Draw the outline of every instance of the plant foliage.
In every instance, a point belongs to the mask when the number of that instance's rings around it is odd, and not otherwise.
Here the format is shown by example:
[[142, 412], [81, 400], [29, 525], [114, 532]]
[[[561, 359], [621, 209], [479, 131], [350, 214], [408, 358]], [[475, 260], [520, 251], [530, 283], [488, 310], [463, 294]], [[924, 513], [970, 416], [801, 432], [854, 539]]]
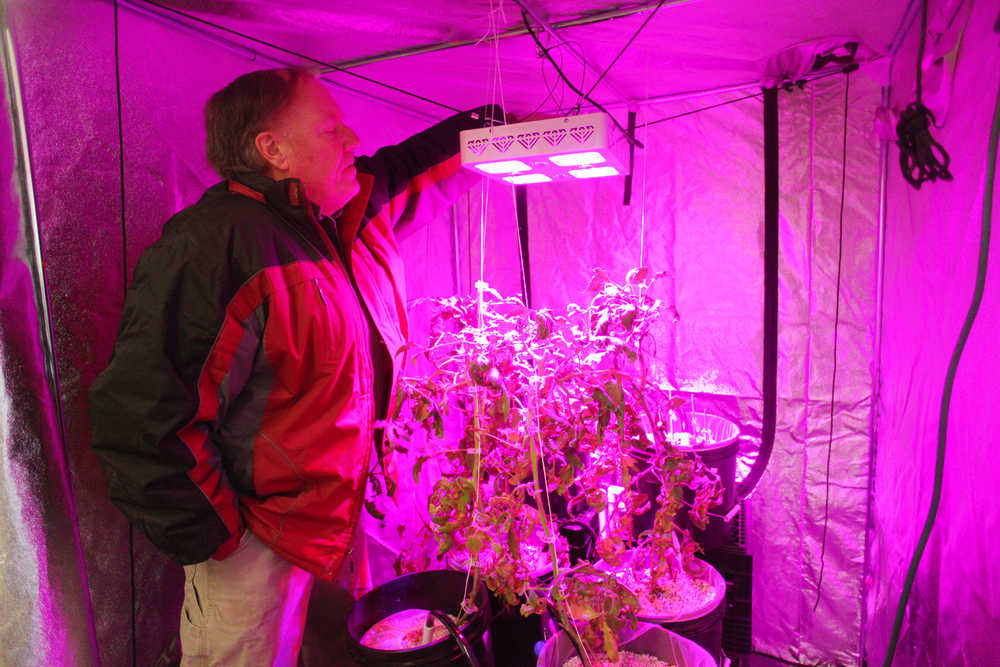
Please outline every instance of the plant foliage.
[[[579, 628], [587, 644], [615, 658], [617, 629], [636, 618], [638, 599], [613, 574], [586, 561], [571, 566], [567, 542], [558, 531], [559, 522], [571, 517], [593, 523], [598, 514], [604, 523], [595, 546], [602, 560], [613, 568], [629, 549], [650, 567], [650, 587], [665, 588], [674, 578], [698, 572], [697, 545], [674, 519], [686, 505], [692, 524], [704, 529], [709, 508], [719, 503], [722, 485], [694, 454], [673, 447], [670, 416], [676, 407], [650, 369], [646, 345], [652, 327], [665, 309], [649, 292], [659, 277], [642, 268], [631, 271], [623, 282], [613, 282], [603, 270], [596, 270], [587, 290], [587, 305], [571, 304], [563, 311], [529, 309], [520, 301], [483, 287], [477, 295], [429, 300], [434, 310], [429, 344], [408, 349], [429, 371], [401, 382], [394, 418], [384, 425], [388, 447], [406, 448], [418, 429], [426, 434], [427, 447], [415, 458], [414, 480], [427, 472], [425, 462], [434, 459], [437, 478], [428, 502], [428, 522], [410, 544], [434, 544], [433, 555], [412, 550], [405, 564], [408, 568], [423, 568], [434, 555], [471, 567], [493, 592], [526, 615], [548, 611], [566, 625]], [[636, 535], [632, 519], [655, 508], [651, 528]], [[458, 423], [458, 437], [445, 423]]]

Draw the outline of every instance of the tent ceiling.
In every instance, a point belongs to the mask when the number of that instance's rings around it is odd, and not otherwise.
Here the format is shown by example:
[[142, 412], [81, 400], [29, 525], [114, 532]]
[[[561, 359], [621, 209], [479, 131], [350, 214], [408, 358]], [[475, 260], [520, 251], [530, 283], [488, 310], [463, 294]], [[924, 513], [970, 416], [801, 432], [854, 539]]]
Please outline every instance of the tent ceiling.
[[[431, 44], [472, 41], [469, 45], [354, 67], [354, 71], [458, 108], [500, 97], [492, 83], [498, 59], [504, 102], [509, 109], [523, 112], [539, 106], [546, 110], [574, 105], [577, 96], [559, 83], [551, 65], [541, 59], [530, 37], [523, 35], [501, 40], [497, 50], [486, 36], [522, 28], [521, 7], [512, 0], [376, 0], [331, 3], [327, 0], [157, 0], [160, 4], [327, 63], [342, 63]], [[825, 3], [808, 3], [797, 0], [771, 0], [761, 3], [730, 0], [667, 0], [593, 94], [603, 104], [745, 84], [759, 79], [761, 61], [793, 44], [825, 37], [855, 39], [875, 53], [885, 53], [909, 4], [908, 0], [841, 0]], [[612, 20], [560, 28], [559, 33], [569, 43], [552, 50], [570, 78], [587, 89], [649, 15], [647, 10]], [[605, 0], [523, 0], [551, 25], [597, 14], [656, 7], [656, 2], [616, 3]], [[443, 110], [382, 90], [377, 94], [438, 117]], [[345, 74], [334, 75], [351, 87], [377, 91]], [[568, 49], [577, 48], [594, 67], [588, 71]], [[272, 56], [279, 53], [256, 44], [253, 48]], [[241, 40], [202, 25], [199, 29]], [[127, 0], [134, 5], [150, 7], [145, 0]], [[297, 61], [285, 53], [282, 60]]]

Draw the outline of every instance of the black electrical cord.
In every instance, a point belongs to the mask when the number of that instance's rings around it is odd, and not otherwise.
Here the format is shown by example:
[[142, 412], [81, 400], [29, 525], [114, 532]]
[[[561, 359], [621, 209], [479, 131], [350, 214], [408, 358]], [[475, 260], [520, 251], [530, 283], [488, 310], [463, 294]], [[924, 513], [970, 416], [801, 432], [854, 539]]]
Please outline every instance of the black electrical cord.
[[951, 358], [943, 388], [938, 431], [938, 443], [933, 490], [927, 517], [907, 573], [896, 611], [894, 623], [883, 667], [890, 667], [900, 635], [903, 619], [917, 570], [934, 525], [942, 493], [948, 419], [953, 388], [959, 362], [979, 309], [985, 287], [990, 245], [992, 208], [998, 144], [1000, 137], [1000, 89], [998, 89], [988, 147], [980, 245], [977, 275], [972, 301]]
[[948, 169], [950, 162], [949, 153], [930, 135], [930, 125], [938, 126], [933, 114], [922, 102], [922, 65], [926, 39], [927, 25], [928, 0], [922, 0], [921, 31], [917, 62], [916, 85], [916, 100], [908, 105], [902, 113], [896, 127], [900, 152], [900, 165], [904, 179], [918, 190], [924, 182], [937, 180], [952, 181], [952, 176]]
[[666, 1], [667, 0], [661, 0], [646, 19], [622, 48], [588, 90], [585, 97], [589, 96], [600, 82], [606, 75], [651, 20]]
[[141, 0], [142, 2], [183, 17], [188, 20], [206, 25], [220, 31], [228, 33], [275, 50], [332, 70], [358, 78], [365, 81], [435, 105], [457, 113], [462, 111], [455, 107], [391, 85], [363, 75], [353, 71], [277, 45], [272, 43], [240, 32], [162, 4], [153, 0]]
[[[530, 118], [541, 109], [546, 102], [551, 99], [554, 104], [556, 104], [560, 114], [563, 108], [562, 103], [563, 100], [561, 95], [559, 102], [555, 98], [555, 89], [550, 85], [546, 76], [544, 63], [540, 63], [542, 80], [546, 88], [547, 94], [545, 98], [527, 114], [524, 115], [524, 118]], [[559, 44], [557, 47], [548, 47], [551, 48], [558, 48]], [[563, 92], [565, 92], [565, 88], [563, 88]]]
[[[119, 159], [121, 227], [122, 243], [121, 251], [122, 267], [122, 289], [123, 299], [127, 289], [128, 277], [125, 206], [125, 174], [121, 76], [120, 72], [119, 7], [118, 0], [114, 0], [113, 14], [114, 47], [117, 117]], [[130, 611], [132, 666], [137, 666], [136, 594], [134, 528], [131, 522], [128, 522], [129, 565], [130, 573]]]
[[448, 614], [439, 610], [429, 610], [428, 613], [433, 616], [444, 626], [448, 633], [457, 645], [462, 655], [471, 667], [480, 667], [481, 664], [473, 650], [466, 639], [465, 639], [457, 625]]
[[543, 46], [531, 26], [526, 12], [522, 11], [522, 17], [525, 27], [540, 51], [549, 61], [566, 84], [576, 93], [585, 99], [601, 111], [608, 115], [625, 138], [634, 146], [640, 148], [644, 148], [644, 145], [634, 137], [630, 136], [617, 120], [602, 106], [584, 93], [570, 81], [555, 62], [549, 53], [549, 49]]
[[836, 298], [832, 357], [833, 365], [831, 385], [829, 427], [825, 476], [825, 496], [820, 567], [816, 590], [816, 599], [812, 610], [817, 611], [821, 597], [825, 566], [825, 557], [829, 517], [830, 479], [837, 371], [841, 283], [842, 270], [844, 218], [846, 183], [846, 159], [848, 128], [849, 90], [850, 71], [846, 71], [845, 76], [842, 151], [842, 179], [841, 183], [836, 284], [835, 294]]

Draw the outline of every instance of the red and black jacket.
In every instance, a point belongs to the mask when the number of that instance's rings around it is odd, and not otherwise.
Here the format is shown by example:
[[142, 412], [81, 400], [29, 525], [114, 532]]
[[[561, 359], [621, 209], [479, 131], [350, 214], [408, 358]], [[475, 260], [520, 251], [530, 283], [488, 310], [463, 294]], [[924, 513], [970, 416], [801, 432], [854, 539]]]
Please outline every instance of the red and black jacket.
[[165, 553], [184, 565], [231, 554], [247, 528], [286, 559], [324, 579], [335, 578], [359, 519], [371, 454], [378, 394], [389, 397], [399, 364], [390, 358], [407, 340], [405, 283], [393, 227], [435, 215], [475, 182], [475, 176], [459, 169], [458, 131], [481, 126], [485, 108], [453, 117], [400, 144], [356, 160], [361, 190], [334, 221], [318, 218], [296, 180], [277, 182], [265, 177], [245, 177], [211, 187], [196, 204], [171, 217], [158, 240], [141, 256], [128, 292], [112, 360], [90, 390], [93, 445], [102, 462], [113, 502]]

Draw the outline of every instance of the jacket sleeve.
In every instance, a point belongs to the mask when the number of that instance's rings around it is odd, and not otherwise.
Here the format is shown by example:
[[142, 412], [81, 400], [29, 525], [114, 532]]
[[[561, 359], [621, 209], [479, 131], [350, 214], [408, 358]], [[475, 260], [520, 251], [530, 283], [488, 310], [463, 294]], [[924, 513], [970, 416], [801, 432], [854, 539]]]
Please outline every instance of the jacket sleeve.
[[248, 362], [238, 357], [254, 354], [254, 327], [226, 318], [226, 302], [233, 290], [232, 281], [218, 265], [220, 261], [199, 257], [185, 238], [169, 243], [160, 240], [142, 255], [127, 296], [112, 359], [89, 391], [93, 446], [103, 466], [112, 501], [163, 552], [183, 565], [228, 556], [237, 546], [243, 530], [236, 496], [212, 436], [223, 413], [246, 379], [236, 370]]
[[371, 157], [358, 157], [356, 163], [360, 171], [374, 176], [374, 184], [368, 203], [366, 218], [386, 217], [393, 227], [398, 228], [416, 219], [429, 220], [450, 206], [461, 195], [482, 179], [478, 174], [461, 168], [459, 149], [459, 133], [463, 130], [488, 126], [491, 122], [502, 123], [506, 115], [498, 105], [489, 105], [457, 114], [408, 139], [397, 145], [381, 148]]

